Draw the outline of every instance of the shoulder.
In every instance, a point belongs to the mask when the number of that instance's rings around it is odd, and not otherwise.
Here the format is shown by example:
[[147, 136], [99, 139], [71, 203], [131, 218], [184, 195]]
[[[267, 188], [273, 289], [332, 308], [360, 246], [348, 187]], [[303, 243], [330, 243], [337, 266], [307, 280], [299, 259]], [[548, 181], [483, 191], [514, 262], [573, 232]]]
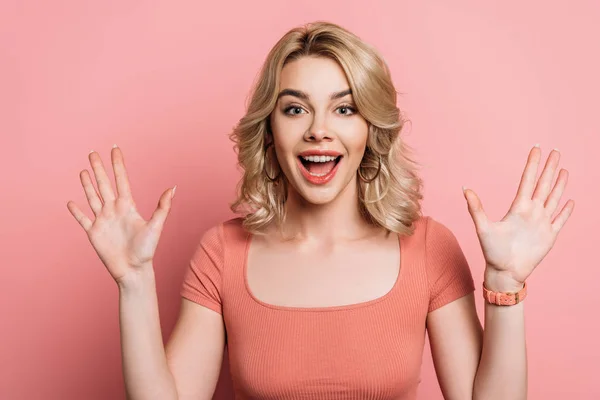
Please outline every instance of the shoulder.
[[[201, 268], [207, 268], [206, 265], [211, 265], [218, 269], [222, 268], [225, 262], [225, 255], [235, 251], [236, 248], [242, 251], [245, 231], [243, 227], [241, 218], [233, 218], [211, 226], [203, 231], [195, 245], [191, 259], [192, 269]], [[242, 246], [238, 246], [241, 242]]]
[[222, 229], [231, 230], [244, 230], [243, 225], [244, 218], [242, 217], [235, 217], [224, 221], [220, 224], [218, 225], [222, 227]]
[[420, 242], [424, 245], [434, 245], [451, 241], [456, 240], [455, 236], [447, 226], [439, 220], [429, 215], [424, 215], [413, 222], [413, 232], [411, 236], [414, 236], [416, 241]]
[[428, 273], [434, 276], [452, 271], [456, 273], [465, 266], [467, 265], [467, 261], [457, 238], [450, 228], [443, 223], [431, 217], [427, 217], [423, 224], [423, 241], [422, 243], [424, 251]]
[[244, 241], [248, 234], [243, 226], [243, 218], [232, 218], [211, 226], [202, 233], [198, 247], [208, 247], [214, 250], [222, 252], [225, 248], [236, 244], [237, 241]]
[[426, 232], [427, 240], [431, 242], [443, 242], [456, 239], [450, 228], [440, 221], [432, 217], [428, 217], [426, 227]]
[[447, 261], [462, 261], [463, 257], [462, 250], [457, 238], [448, 226], [439, 220], [431, 216], [422, 216], [413, 223], [413, 232], [409, 239], [410, 247], [418, 248], [424, 255], [428, 269], [433, 269], [442, 268]]

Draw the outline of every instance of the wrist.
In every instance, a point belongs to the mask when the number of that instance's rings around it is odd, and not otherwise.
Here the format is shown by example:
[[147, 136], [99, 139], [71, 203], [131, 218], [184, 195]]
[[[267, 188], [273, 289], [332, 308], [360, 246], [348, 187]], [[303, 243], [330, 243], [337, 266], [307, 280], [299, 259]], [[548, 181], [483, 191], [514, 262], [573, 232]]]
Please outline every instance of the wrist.
[[524, 286], [523, 282], [519, 282], [507, 274], [503, 272], [492, 269], [487, 267], [484, 273], [484, 284], [487, 289], [491, 291], [497, 292], [508, 293], [515, 293], [520, 291]]
[[151, 264], [150, 265], [143, 267], [136, 268], [120, 279], [116, 280], [117, 285], [120, 292], [124, 293], [137, 291], [146, 287], [155, 285], [155, 275], [154, 270]]

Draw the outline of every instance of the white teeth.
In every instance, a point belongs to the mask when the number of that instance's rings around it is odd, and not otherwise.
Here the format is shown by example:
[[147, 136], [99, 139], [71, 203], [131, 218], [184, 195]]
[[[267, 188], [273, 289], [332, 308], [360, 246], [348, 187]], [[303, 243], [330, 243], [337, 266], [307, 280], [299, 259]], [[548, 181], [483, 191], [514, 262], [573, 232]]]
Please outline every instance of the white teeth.
[[327, 175], [327, 173], [320, 174], [316, 174], [309, 171], [308, 172], [309, 174], [316, 177], [321, 177]]
[[302, 158], [307, 161], [312, 162], [326, 162], [333, 161], [338, 157], [330, 156], [303, 156]]

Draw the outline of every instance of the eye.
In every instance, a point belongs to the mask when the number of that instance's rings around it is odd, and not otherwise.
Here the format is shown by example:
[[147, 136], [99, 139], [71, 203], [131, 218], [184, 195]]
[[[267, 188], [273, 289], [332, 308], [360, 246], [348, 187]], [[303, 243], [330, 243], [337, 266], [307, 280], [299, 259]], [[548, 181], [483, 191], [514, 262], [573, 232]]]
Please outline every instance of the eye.
[[357, 110], [353, 107], [349, 105], [343, 105], [339, 107], [338, 106], [337, 110], [344, 110], [346, 111], [340, 114], [344, 115], [353, 115], [356, 111]]
[[[289, 106], [284, 109], [284, 114], [294, 116], [294, 115], [298, 115], [305, 111], [303, 108], [298, 106], [292, 105], [293, 106]], [[339, 107], [335, 110], [345, 110], [339, 114], [349, 116], [356, 113], [356, 108], [350, 105], [343, 105]]]
[[297, 106], [290, 106], [284, 109], [284, 113], [288, 115], [298, 115], [301, 113], [299, 112], [294, 112], [290, 113], [291, 110], [298, 111], [296, 110], [304, 111], [301, 107]]

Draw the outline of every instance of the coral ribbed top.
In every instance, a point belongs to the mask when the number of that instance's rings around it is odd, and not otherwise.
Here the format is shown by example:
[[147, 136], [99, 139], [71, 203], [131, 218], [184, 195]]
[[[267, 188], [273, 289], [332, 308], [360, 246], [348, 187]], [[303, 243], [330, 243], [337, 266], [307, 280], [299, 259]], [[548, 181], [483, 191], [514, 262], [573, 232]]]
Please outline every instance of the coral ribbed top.
[[233, 219], [209, 229], [200, 241], [186, 271], [181, 291], [183, 297], [222, 314], [226, 330], [230, 368], [236, 399], [271, 399], [275, 400], [310, 399], [390, 399], [403, 400], [416, 399], [425, 339], [427, 313], [436, 309], [475, 290], [472, 274], [456, 238], [448, 228], [430, 217], [421, 217], [415, 224], [415, 232], [410, 236], [398, 235], [400, 246], [400, 271], [392, 289], [382, 297], [362, 303], [332, 307], [306, 308], [277, 306], [260, 302], [248, 289], [246, 267], [250, 235], [241, 227], [241, 219]]

